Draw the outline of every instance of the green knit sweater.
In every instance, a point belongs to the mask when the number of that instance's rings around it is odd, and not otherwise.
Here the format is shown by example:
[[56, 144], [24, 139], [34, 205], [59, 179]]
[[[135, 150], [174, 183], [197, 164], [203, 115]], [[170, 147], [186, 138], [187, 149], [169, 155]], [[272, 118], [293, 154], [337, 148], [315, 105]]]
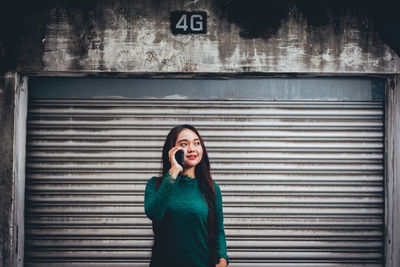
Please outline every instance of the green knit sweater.
[[[156, 182], [157, 178], [153, 177], [148, 181], [145, 191], [145, 211], [147, 216], [153, 221], [154, 241], [152, 256], [151, 266], [163, 266], [175, 267], [179, 266], [190, 267], [208, 267], [209, 252], [207, 244], [207, 229], [208, 207], [207, 203], [200, 190], [197, 179], [186, 176], [178, 176], [175, 181], [167, 172], [160, 187], [156, 191]], [[217, 253], [217, 261], [221, 258], [228, 260], [225, 235], [223, 221], [222, 198], [219, 186], [215, 182], [216, 200], [215, 205]]]

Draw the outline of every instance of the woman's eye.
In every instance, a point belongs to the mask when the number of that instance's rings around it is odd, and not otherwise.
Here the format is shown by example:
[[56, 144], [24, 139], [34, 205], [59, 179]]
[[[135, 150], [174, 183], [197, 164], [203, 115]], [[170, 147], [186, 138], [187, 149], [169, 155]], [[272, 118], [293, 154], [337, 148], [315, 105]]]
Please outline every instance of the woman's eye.
[[195, 145], [198, 146], [200, 145], [200, 142], [195, 142]]
[[181, 143], [180, 146], [187, 146], [187, 143]]

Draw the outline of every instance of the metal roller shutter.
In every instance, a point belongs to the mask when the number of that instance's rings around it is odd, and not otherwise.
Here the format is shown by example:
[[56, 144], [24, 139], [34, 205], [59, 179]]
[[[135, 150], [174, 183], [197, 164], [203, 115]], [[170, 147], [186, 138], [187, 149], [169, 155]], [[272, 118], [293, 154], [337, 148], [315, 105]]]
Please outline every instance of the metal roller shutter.
[[151, 222], [145, 217], [143, 205], [145, 184], [150, 177], [159, 173], [162, 144], [171, 127], [184, 123], [194, 124], [204, 137], [211, 161], [214, 178], [220, 186], [223, 194], [225, 223], [229, 256], [233, 266], [383, 266], [383, 102], [289, 101], [251, 101], [159, 100], [153, 99], [129, 100], [30, 99], [28, 115], [25, 266], [147, 266], [151, 252], [152, 238]]

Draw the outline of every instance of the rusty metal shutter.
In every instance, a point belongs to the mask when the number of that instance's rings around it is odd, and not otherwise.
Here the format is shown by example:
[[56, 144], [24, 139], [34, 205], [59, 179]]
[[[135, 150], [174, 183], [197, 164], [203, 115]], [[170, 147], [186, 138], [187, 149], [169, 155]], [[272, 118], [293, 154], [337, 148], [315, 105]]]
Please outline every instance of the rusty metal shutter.
[[152, 242], [151, 222], [145, 217], [143, 205], [145, 182], [160, 171], [161, 146], [170, 127], [184, 123], [194, 124], [204, 137], [211, 161], [214, 178], [220, 186], [223, 194], [226, 236], [231, 266], [383, 266], [383, 102], [361, 101], [344, 102], [328, 101], [216, 101], [194, 100], [121, 99], [117, 100], [41, 99], [30, 99], [28, 116], [25, 266], [148, 266]]

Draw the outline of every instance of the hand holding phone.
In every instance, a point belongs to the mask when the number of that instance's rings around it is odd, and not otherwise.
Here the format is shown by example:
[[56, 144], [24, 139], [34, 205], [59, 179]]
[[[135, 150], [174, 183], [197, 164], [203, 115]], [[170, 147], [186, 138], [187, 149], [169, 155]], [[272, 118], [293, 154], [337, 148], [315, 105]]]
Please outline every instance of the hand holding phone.
[[183, 171], [184, 159], [184, 152], [183, 150], [178, 148], [179, 147], [174, 147], [169, 150], [169, 159], [171, 166], [171, 167], [169, 170], [169, 172], [172, 178], [175, 179], [179, 174], [179, 173]]
[[180, 166], [184, 167], [184, 150], [180, 149], [181, 150], [176, 151], [175, 155], [175, 159], [179, 165], [182, 165]]

